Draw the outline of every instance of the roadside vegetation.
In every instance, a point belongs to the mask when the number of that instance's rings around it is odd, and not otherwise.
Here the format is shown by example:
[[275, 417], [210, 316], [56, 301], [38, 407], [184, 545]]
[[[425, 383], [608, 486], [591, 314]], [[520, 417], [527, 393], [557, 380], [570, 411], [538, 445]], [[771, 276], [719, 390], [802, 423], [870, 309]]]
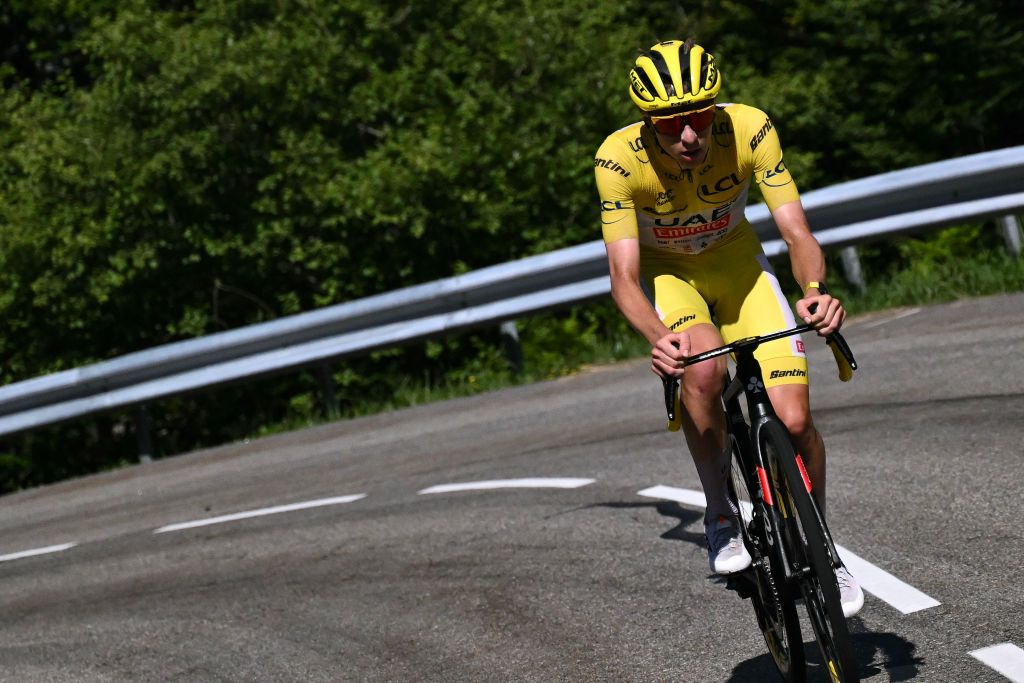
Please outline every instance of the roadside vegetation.
[[[440, 377], [403, 377], [383, 395], [350, 403], [344, 417], [359, 416], [555, 378], [576, 373], [587, 366], [645, 358], [650, 350], [646, 340], [627, 325], [610, 299], [558, 313], [550, 313], [517, 322], [524, 356], [521, 370], [515, 373], [496, 330], [484, 337], [481, 352], [470, 363]], [[1024, 291], [1024, 257], [1014, 257], [1006, 251], [991, 225], [978, 224], [947, 229], [924, 239], [905, 239], [894, 243], [901, 253], [901, 260], [883, 271], [872, 274], [866, 292], [860, 293], [841, 279], [838, 258], [832, 265], [834, 294], [842, 300], [852, 316], [898, 307], [936, 304], [965, 298]], [[313, 392], [296, 397], [295, 412], [286, 420], [260, 428], [259, 436], [326, 421]], [[783, 276], [786, 292], [794, 303], [800, 295], [791, 279]], [[780, 261], [779, 270], [784, 271], [787, 265]], [[952, 244], [965, 247], [950, 251]]]
[[[0, 14], [0, 385], [424, 282], [599, 238], [592, 155], [606, 134], [636, 119], [623, 80], [636, 50], [658, 39], [694, 35], [715, 53], [725, 78], [722, 99], [751, 103], [772, 114], [789, 166], [803, 191], [900, 168], [1020, 144], [1019, 103], [1024, 100], [1024, 16], [1002, 0], [911, 2], [907, 0], [763, 0], [742, 3], [597, 0], [542, 3], [471, 0], [431, 3], [383, 0], [97, 0], [93, 2], [9, 0]], [[339, 415], [355, 415], [564, 374], [588, 364], [641, 356], [647, 351], [607, 301], [518, 321], [525, 362], [521, 373], [510, 371], [497, 330], [484, 330], [381, 352], [328, 367]], [[854, 312], [1023, 288], [1020, 263], [1005, 256], [991, 225], [971, 225], [862, 249], [869, 291], [857, 296], [830, 278]], [[148, 407], [159, 457], [324, 419], [318, 377], [301, 372], [158, 402]], [[135, 416], [127, 412], [102, 415], [0, 439], [0, 493], [135, 462]]]

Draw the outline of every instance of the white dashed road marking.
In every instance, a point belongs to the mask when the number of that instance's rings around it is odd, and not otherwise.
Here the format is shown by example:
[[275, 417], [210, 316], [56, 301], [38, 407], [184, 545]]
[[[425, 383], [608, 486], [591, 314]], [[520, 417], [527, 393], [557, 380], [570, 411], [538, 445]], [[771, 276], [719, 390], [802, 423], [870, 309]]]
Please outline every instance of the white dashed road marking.
[[351, 495], [315, 500], [260, 509], [187, 522], [172, 524], [156, 529], [153, 533], [161, 533], [205, 526], [244, 519], [318, 507], [348, 503], [364, 498], [365, 494]]
[[[837, 544], [837, 549], [841, 557], [864, 590], [869, 592], [903, 613], [907, 614], [936, 606], [941, 603]], [[706, 500], [704, 494], [700, 491], [658, 485], [638, 492], [642, 496], [671, 500], [696, 507], [706, 508]]]
[[1011, 643], [1003, 643], [972, 651], [969, 654], [1015, 683], [1024, 683], [1024, 650]]
[[420, 494], [426, 494], [445, 493], [458, 491], [512, 488], [557, 488], [568, 489], [579, 488], [595, 482], [593, 479], [575, 478], [528, 478], [524, 479], [495, 480], [445, 484], [428, 487], [418, 492]]
[[696, 507], [706, 508], [706, 499], [704, 493], [699, 491], [684, 489], [661, 485], [657, 485], [638, 492], [638, 495], [654, 498], [666, 499]]
[[64, 544], [56, 545], [38, 548], [2, 555], [0, 555], [0, 562], [15, 560], [33, 556], [59, 552], [76, 546], [78, 543], [66, 543]]
[[858, 556], [843, 546], [835, 545], [844, 563], [863, 588], [889, 604], [905, 615], [940, 605], [941, 603]]

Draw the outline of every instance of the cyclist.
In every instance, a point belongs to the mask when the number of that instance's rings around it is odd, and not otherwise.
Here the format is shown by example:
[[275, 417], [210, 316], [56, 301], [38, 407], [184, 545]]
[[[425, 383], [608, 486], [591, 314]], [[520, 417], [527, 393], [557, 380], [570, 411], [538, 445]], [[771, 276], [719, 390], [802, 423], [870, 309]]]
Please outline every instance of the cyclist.
[[[723, 357], [682, 370], [684, 358], [741, 338], [775, 331], [795, 325], [793, 314], [756, 236], [743, 214], [751, 178], [757, 183], [789, 251], [792, 271], [805, 293], [796, 305], [797, 314], [824, 336], [839, 329], [846, 316], [842, 305], [824, 286], [825, 264], [821, 247], [810, 232], [795, 183], [785, 165], [776, 131], [767, 114], [751, 106], [715, 102], [723, 81], [712, 55], [691, 40], [661, 42], [640, 53], [630, 74], [630, 96], [642, 113], [642, 120], [609, 135], [596, 153], [595, 171], [614, 300], [628, 321], [651, 343], [652, 370], [660, 376], [680, 377], [684, 434], [707, 499], [705, 529], [712, 572], [724, 574], [744, 570], [751, 562], [738, 528], [736, 507], [726, 485], [730, 456], [720, 395], [727, 368]], [[821, 509], [825, 509], [825, 448], [810, 414], [806, 356], [799, 336], [764, 343], [755, 354], [762, 367], [770, 400], [802, 455]], [[836, 572], [845, 615], [851, 616], [863, 606], [863, 591], [844, 566]]]

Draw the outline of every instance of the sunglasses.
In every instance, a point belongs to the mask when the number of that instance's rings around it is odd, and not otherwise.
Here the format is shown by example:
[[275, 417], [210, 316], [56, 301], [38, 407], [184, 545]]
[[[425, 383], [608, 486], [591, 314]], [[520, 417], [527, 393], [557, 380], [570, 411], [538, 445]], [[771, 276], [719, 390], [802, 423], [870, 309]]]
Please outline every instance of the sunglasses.
[[670, 136], [679, 136], [687, 124], [695, 131], [701, 131], [711, 125], [715, 114], [715, 106], [701, 111], [667, 117], [652, 117], [651, 121], [654, 128], [659, 134]]

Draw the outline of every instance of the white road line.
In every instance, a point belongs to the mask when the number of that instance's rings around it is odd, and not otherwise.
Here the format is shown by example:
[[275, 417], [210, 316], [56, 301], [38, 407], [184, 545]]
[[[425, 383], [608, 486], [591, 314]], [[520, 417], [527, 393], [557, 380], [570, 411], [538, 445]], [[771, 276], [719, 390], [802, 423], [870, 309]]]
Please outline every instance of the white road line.
[[968, 652], [969, 654], [1015, 683], [1024, 683], [1024, 650], [1011, 643], [1004, 643]]
[[2, 555], [0, 555], [0, 562], [10, 561], [38, 555], [60, 552], [76, 546], [78, 543], [67, 543], [51, 546], [38, 548]]
[[922, 309], [920, 308], [913, 308], [890, 317], [886, 317], [881, 319], [872, 321], [862, 324], [857, 324], [857, 329], [866, 329], [878, 326], [919, 313]]
[[156, 529], [153, 533], [162, 533], [217, 524], [249, 518], [318, 507], [348, 503], [365, 498], [365, 494], [356, 494], [283, 505], [243, 512], [169, 525]]
[[941, 603], [860, 557], [843, 546], [835, 545], [844, 563], [863, 588], [889, 604], [905, 615], [940, 605]]
[[657, 485], [638, 492], [638, 495], [647, 497], [665, 499], [697, 507], [706, 508], [706, 499], [704, 493], [699, 491], [684, 489], [661, 485]]
[[500, 489], [507, 488], [556, 488], [569, 489], [578, 488], [594, 483], [595, 479], [575, 478], [525, 478], [523, 479], [495, 480], [445, 484], [432, 486], [417, 492], [421, 495], [426, 494], [445, 493], [458, 491]]
[[[864, 589], [895, 608], [904, 614], [910, 613], [937, 606], [941, 603], [860, 557], [848, 549], [837, 544], [837, 549], [842, 559]], [[638, 495], [671, 500], [696, 507], [706, 508], [706, 498], [701, 491], [658, 485], [638, 492]]]

